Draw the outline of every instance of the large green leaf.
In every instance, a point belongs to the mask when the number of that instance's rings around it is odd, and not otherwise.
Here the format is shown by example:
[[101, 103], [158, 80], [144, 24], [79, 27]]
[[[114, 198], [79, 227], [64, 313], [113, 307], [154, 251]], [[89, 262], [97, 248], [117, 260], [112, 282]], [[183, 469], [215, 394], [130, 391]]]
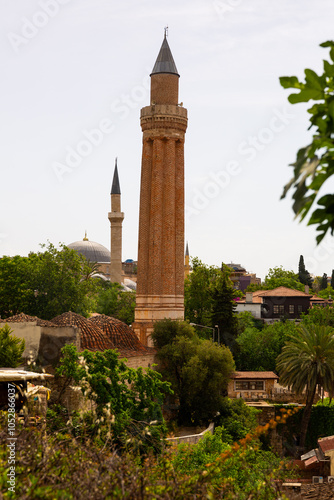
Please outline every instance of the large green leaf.
[[305, 69], [305, 76], [306, 76], [305, 80], [308, 87], [318, 90], [322, 91], [323, 87], [321, 78], [317, 75], [317, 73], [310, 69]]
[[324, 96], [323, 91], [317, 90], [319, 89], [303, 88], [299, 93], [295, 94], [290, 94], [288, 98], [289, 102], [292, 104], [303, 102], [307, 102], [312, 99], [315, 100], [319, 100], [323, 98]]
[[279, 78], [281, 84], [283, 88], [298, 88], [300, 89], [304, 87], [304, 84], [300, 83], [297, 77], [296, 76], [286, 77], [288, 76], [284, 76]]

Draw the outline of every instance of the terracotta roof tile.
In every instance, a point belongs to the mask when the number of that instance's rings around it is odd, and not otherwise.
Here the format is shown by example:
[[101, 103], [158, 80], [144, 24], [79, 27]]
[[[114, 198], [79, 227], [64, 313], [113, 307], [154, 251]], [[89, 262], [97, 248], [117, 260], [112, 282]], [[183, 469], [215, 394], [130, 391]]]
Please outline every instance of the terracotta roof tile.
[[[305, 297], [312, 298], [308, 293], [302, 292], [298, 290], [291, 289], [287, 287], [282, 286], [271, 290], [259, 290], [252, 292], [252, 303], [262, 303], [262, 298], [265, 297]], [[246, 296], [241, 300], [237, 302], [241, 303], [246, 303]]]
[[102, 351], [115, 348], [112, 342], [98, 326], [82, 316], [72, 312], [67, 312], [52, 319], [52, 322], [59, 326], [76, 326], [80, 328], [81, 334], [81, 338], [80, 338], [82, 350], [86, 349], [94, 351]]
[[304, 292], [297, 290], [296, 290], [282, 286], [281, 286], [271, 290], [264, 290], [258, 295], [263, 296], [271, 296], [286, 297], [290, 297], [301, 296], [310, 298], [310, 295]]
[[155, 353], [155, 349], [144, 346], [139, 340], [135, 333], [128, 325], [117, 319], [106, 315], [95, 315], [88, 319], [92, 323], [98, 326], [110, 340], [115, 348], [119, 351], [122, 356], [129, 357]]
[[232, 374], [230, 378], [235, 379], [277, 379], [279, 378], [274, 372], [270, 371], [237, 371]]
[[331, 450], [334, 450], [334, 436], [332, 435], [333, 436], [328, 436], [324, 438], [319, 438], [318, 440], [318, 444], [323, 452], [324, 453]]
[[16, 315], [6, 318], [8, 319], [0, 319], [0, 323], [18, 323], [31, 322], [35, 322], [39, 326], [47, 326], [54, 327], [58, 326], [49, 321], [41, 319], [36, 316], [30, 316], [23, 313], [21, 313]]

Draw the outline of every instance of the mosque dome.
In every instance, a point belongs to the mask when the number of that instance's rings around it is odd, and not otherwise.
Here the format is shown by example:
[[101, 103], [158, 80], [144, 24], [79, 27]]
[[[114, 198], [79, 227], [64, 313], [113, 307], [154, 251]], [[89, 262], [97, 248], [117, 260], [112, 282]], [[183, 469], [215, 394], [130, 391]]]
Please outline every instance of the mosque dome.
[[91, 262], [102, 263], [108, 263], [109, 265], [111, 259], [110, 252], [107, 248], [100, 244], [96, 242], [91, 241], [86, 237], [81, 241], [74, 242], [66, 246], [69, 248], [75, 250], [79, 253], [82, 254], [85, 258]]

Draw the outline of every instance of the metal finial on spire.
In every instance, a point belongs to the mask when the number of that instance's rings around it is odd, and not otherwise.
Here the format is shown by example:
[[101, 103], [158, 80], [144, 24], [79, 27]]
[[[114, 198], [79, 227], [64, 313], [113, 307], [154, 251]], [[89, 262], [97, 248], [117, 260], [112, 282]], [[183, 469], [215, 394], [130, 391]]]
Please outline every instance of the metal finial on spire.
[[87, 237], [87, 230], [85, 230], [85, 236], [83, 240], [84, 241], [89, 241]]
[[164, 37], [166, 38], [168, 35], [168, 24], [164, 29]]

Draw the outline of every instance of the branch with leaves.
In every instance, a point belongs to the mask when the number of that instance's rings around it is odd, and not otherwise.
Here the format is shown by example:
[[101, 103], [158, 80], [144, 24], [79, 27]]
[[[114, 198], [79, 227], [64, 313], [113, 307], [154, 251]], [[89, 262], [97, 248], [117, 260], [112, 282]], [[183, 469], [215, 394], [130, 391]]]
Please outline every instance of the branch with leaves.
[[[305, 82], [300, 82], [296, 76], [280, 78], [280, 82], [283, 87], [296, 89], [300, 92], [290, 94], [288, 99], [291, 104], [313, 101], [318, 101], [307, 110], [310, 114], [310, 128], [315, 127], [316, 129], [312, 142], [298, 151], [296, 161], [291, 165], [294, 170], [294, 175], [284, 188], [282, 198], [284, 198], [290, 189], [294, 189], [293, 198], [293, 209], [297, 217], [302, 220], [310, 213], [308, 225], [317, 224], [317, 229], [319, 233], [316, 238], [318, 245], [330, 229], [332, 235], [334, 231], [334, 194], [325, 194], [316, 200], [320, 190], [324, 184], [334, 173], [334, 41], [328, 41], [321, 44], [321, 47], [329, 48], [331, 62], [324, 60], [324, 71], [321, 76], [311, 69], [305, 69]], [[316, 201], [319, 207], [311, 211]]]

